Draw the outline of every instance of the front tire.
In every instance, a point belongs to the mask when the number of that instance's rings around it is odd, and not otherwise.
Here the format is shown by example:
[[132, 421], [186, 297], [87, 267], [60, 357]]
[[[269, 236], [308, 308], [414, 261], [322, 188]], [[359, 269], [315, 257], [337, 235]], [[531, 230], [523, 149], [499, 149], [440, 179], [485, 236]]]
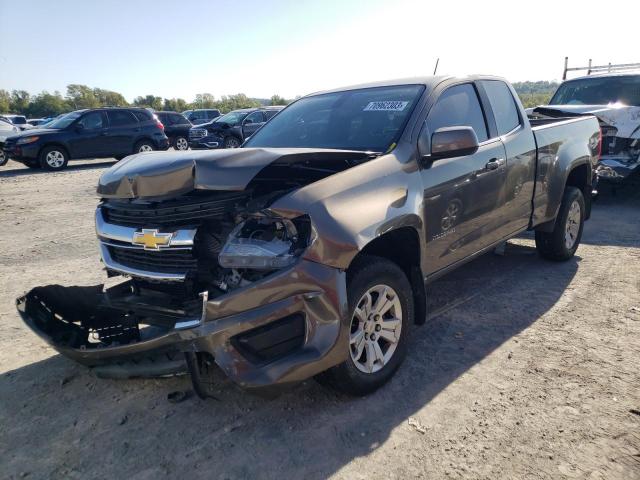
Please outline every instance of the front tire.
[[414, 320], [414, 307], [411, 286], [404, 273], [395, 263], [383, 258], [371, 256], [359, 257], [348, 273], [347, 293], [351, 323], [349, 335], [343, 347], [348, 350], [348, 359], [342, 363], [321, 374], [317, 377], [320, 382], [335, 389], [352, 395], [363, 396], [373, 392], [390, 380], [405, 358], [410, 327]]
[[0, 166], [3, 166], [8, 162], [9, 158], [7, 157], [2, 149], [2, 145], [0, 145]]
[[553, 231], [549, 232], [535, 231], [535, 237], [536, 247], [540, 255], [544, 258], [555, 261], [566, 261], [573, 257], [580, 243], [584, 225], [585, 205], [583, 194], [579, 188], [568, 186], [565, 190], [561, 204], [558, 213]]
[[241, 143], [240, 140], [235, 137], [231, 136], [229, 136], [225, 138], [224, 143], [224, 148], [239, 148]]
[[150, 152], [155, 150], [155, 146], [151, 141], [147, 140], [142, 140], [137, 143], [136, 144], [134, 148], [134, 153], [141, 153]]
[[63, 148], [55, 146], [43, 148], [40, 154], [39, 159], [40, 166], [44, 169], [50, 171], [59, 171], [64, 169], [67, 165], [69, 156]]

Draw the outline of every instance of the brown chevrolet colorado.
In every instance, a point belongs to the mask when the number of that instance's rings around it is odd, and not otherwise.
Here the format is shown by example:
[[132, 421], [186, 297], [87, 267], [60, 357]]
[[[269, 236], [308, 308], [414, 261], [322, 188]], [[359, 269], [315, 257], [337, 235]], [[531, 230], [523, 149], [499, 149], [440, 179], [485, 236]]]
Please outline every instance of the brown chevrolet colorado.
[[525, 230], [535, 230], [536, 247], [543, 258], [559, 261], [570, 259], [579, 245], [584, 221], [589, 217], [592, 174], [600, 149], [600, 129], [594, 116], [529, 120], [510, 84], [494, 76], [430, 77], [381, 82], [312, 94], [297, 100], [268, 121], [239, 150], [154, 152], [132, 155], [103, 173], [97, 189], [102, 199], [96, 211], [96, 231], [107, 276], [122, 280], [111, 286], [37, 287], [16, 302], [25, 323], [63, 354], [89, 366], [108, 366], [166, 352], [183, 352], [197, 393], [207, 395], [207, 370], [216, 363], [229, 378], [248, 389], [279, 387], [313, 377], [352, 394], [370, 393], [390, 379], [407, 353], [407, 339], [412, 325], [426, 321], [426, 284]]

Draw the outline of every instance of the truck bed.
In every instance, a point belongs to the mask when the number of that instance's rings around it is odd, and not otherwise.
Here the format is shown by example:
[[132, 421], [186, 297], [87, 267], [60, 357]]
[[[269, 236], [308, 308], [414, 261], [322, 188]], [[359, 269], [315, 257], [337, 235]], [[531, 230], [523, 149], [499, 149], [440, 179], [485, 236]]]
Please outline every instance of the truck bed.
[[[566, 181], [566, 174], [562, 173], [573, 171], [573, 164], [588, 158], [592, 159], [590, 167], [585, 165], [580, 175], [585, 175], [589, 180], [587, 184], [591, 185], [597, 161], [597, 151], [600, 138], [600, 128], [597, 118], [591, 115], [550, 118], [529, 118], [537, 149], [536, 184], [533, 200], [532, 226], [552, 221], [556, 216]], [[590, 199], [590, 189], [583, 192], [586, 200]], [[583, 142], [585, 138], [589, 139], [588, 143]]]

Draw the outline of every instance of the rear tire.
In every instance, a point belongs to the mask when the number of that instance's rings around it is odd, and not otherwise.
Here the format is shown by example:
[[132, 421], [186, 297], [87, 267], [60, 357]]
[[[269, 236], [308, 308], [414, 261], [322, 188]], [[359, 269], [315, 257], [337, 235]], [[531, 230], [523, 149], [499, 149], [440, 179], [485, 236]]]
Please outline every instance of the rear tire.
[[9, 158], [7, 157], [2, 149], [2, 145], [0, 145], [0, 166], [3, 166], [8, 162]]
[[40, 152], [39, 159], [40, 166], [44, 169], [50, 171], [61, 171], [67, 166], [68, 160], [68, 154], [62, 147], [54, 146], [46, 147]]
[[584, 225], [585, 203], [581, 190], [575, 187], [568, 186], [565, 190], [561, 204], [558, 213], [553, 231], [549, 232], [535, 231], [535, 237], [536, 247], [540, 255], [544, 258], [555, 261], [565, 261], [573, 257], [580, 243]]
[[188, 141], [185, 137], [181, 136], [179, 136], [175, 138], [174, 143], [174, 147], [176, 150], [183, 151], [188, 150], [189, 146]]
[[155, 146], [151, 141], [147, 140], [140, 140], [142, 141], [137, 142], [134, 148], [134, 154], [139, 153], [141, 153], [153, 151], [156, 149]]
[[362, 396], [373, 392], [389, 381], [401, 364], [406, 355], [409, 330], [414, 321], [414, 308], [411, 286], [403, 271], [395, 263], [383, 258], [372, 256], [361, 256], [350, 269], [347, 288], [348, 301], [351, 324], [349, 335], [342, 347], [348, 350], [348, 359], [316, 377], [320, 383], [351, 395]]

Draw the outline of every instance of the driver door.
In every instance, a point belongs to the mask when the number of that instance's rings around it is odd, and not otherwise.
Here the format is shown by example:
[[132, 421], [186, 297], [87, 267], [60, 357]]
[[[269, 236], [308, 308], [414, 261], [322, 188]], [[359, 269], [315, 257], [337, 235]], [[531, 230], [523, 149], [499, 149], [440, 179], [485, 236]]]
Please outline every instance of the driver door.
[[250, 137], [254, 133], [265, 123], [264, 115], [262, 111], [257, 111], [248, 115], [244, 120], [242, 126], [242, 130], [243, 138], [246, 139]]
[[73, 135], [69, 141], [70, 153], [71, 158], [84, 158], [99, 157], [104, 155], [106, 150], [108, 130], [106, 117], [104, 111], [92, 111], [84, 115], [72, 125]]
[[429, 273], [433, 273], [469, 256], [498, 241], [499, 227], [499, 216], [504, 199], [503, 192], [506, 174], [505, 149], [499, 138], [489, 138], [487, 123], [474, 84], [466, 83], [450, 87], [443, 92], [428, 114], [424, 127], [431, 133], [444, 127], [469, 126], [473, 128], [479, 141], [479, 148], [474, 154], [436, 160], [423, 166], [422, 174], [424, 189], [424, 213], [427, 244], [427, 264], [431, 267]]

